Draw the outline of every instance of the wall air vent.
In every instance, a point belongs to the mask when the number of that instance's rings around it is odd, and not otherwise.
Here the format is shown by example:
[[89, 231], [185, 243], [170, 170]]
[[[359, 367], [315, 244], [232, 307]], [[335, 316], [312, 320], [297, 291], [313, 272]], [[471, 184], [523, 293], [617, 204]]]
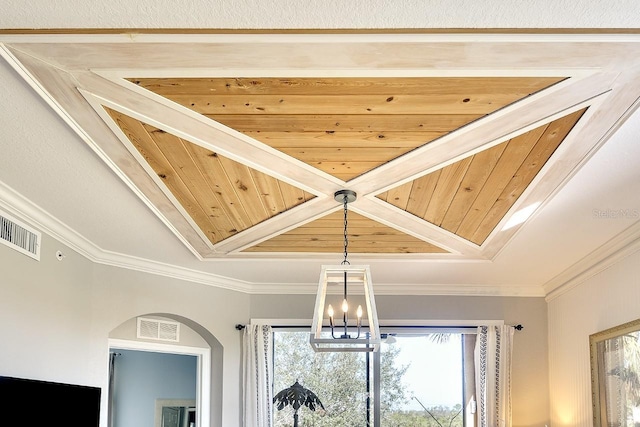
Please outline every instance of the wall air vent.
[[11, 248], [16, 250], [37, 260], [40, 260], [41, 233], [4, 212], [0, 210], [0, 243], [4, 244]]
[[179, 342], [179, 334], [180, 324], [176, 322], [147, 318], [138, 317], [137, 320], [137, 337], [140, 338], [174, 342]]

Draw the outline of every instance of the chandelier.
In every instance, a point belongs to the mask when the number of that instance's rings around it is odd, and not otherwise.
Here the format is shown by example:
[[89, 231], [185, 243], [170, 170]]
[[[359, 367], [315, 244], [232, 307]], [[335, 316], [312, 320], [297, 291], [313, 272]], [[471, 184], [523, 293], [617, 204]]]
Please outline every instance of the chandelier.
[[[334, 195], [335, 200], [343, 204], [344, 222], [344, 259], [340, 265], [326, 265], [322, 266], [313, 319], [310, 342], [315, 352], [372, 352], [378, 350], [381, 342], [377, 315], [369, 266], [351, 266], [348, 260], [347, 204], [356, 200], [356, 192], [349, 190], [339, 190]], [[353, 300], [363, 303], [365, 307], [364, 312], [361, 304], [357, 306], [356, 310], [352, 312]], [[326, 313], [330, 334], [323, 334]], [[331, 302], [334, 302], [341, 312], [338, 317]], [[359, 291], [349, 296], [348, 289], [355, 289]], [[363, 317], [367, 319], [367, 323], [363, 325]]]

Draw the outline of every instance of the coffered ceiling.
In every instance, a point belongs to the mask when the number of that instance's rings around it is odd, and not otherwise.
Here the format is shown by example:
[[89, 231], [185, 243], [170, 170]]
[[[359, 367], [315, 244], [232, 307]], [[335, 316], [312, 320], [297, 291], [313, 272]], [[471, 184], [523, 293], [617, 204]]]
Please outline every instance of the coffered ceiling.
[[[333, 196], [340, 189], [356, 191], [358, 199], [349, 205], [349, 253], [359, 260], [397, 267], [408, 261], [417, 271], [406, 283], [420, 283], [420, 263], [498, 263], [516, 239], [636, 109], [640, 91], [640, 37], [632, 34], [522, 34], [398, 32], [221, 32], [136, 34], [76, 31], [68, 34], [4, 34], [1, 55], [79, 136], [78, 144], [86, 145], [119, 178], [190, 254], [189, 268], [209, 270], [208, 262], [288, 262], [295, 271], [296, 260], [310, 262], [341, 259], [343, 248], [343, 212]], [[539, 268], [534, 258], [522, 268]], [[545, 282], [561, 272], [548, 270]], [[265, 281], [279, 282], [278, 273]]]

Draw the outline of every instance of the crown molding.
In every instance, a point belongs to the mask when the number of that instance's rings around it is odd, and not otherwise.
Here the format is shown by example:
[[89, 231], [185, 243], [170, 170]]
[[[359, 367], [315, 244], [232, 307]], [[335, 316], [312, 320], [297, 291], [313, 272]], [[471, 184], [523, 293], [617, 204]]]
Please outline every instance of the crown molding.
[[[71, 228], [0, 181], [0, 206], [13, 215], [22, 219], [91, 261], [97, 264], [132, 270], [216, 287], [249, 294], [316, 294], [318, 284], [256, 284], [194, 270], [119, 253], [109, 251], [99, 247]], [[545, 297], [541, 287], [534, 286], [475, 285], [469, 284], [409, 284], [405, 285], [389, 284], [375, 284], [376, 295], [414, 295], [495, 296]]]
[[583, 283], [589, 279], [612, 266], [628, 256], [640, 250], [640, 221], [638, 221], [583, 258], [543, 285], [544, 290], [546, 295], [545, 298], [547, 302], [551, 301]]
[[[105, 250], [94, 244], [74, 230], [0, 181], [0, 206], [9, 213], [24, 220], [70, 248], [94, 263], [167, 277], [249, 294], [314, 294], [317, 289], [317, 284], [256, 284], [141, 258]], [[630, 255], [640, 250], [640, 221], [636, 223], [540, 287], [532, 286], [463, 284], [375, 284], [376, 295], [439, 295], [464, 296], [540, 297], [544, 297], [549, 302], [572, 289]]]
[[105, 250], [94, 244], [70, 227], [24, 197], [1, 181], [0, 182], [0, 207], [4, 208], [7, 212], [30, 224], [96, 264], [117, 267], [216, 287], [246, 293], [250, 293], [253, 289], [253, 285], [247, 282], [185, 268], [177, 266]]
[[[482, 296], [515, 297], [537, 297], [541, 298], [545, 296], [543, 289], [538, 286], [485, 285], [479, 284], [394, 284], [376, 283], [373, 276], [373, 284], [376, 296], [423, 296]], [[295, 294], [300, 295], [313, 294], [317, 292], [318, 284], [266, 284], [254, 285], [251, 294]]]

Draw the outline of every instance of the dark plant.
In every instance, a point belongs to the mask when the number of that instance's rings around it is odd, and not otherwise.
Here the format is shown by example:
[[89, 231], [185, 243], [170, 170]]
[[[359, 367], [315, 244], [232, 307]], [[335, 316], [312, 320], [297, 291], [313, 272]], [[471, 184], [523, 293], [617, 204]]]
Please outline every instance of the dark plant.
[[324, 410], [325, 408], [317, 396], [311, 391], [305, 388], [297, 381], [291, 386], [278, 392], [273, 399], [274, 404], [277, 403], [277, 409], [281, 410], [290, 404], [294, 410], [294, 427], [298, 427], [298, 411], [301, 407], [305, 406], [314, 412], [318, 406]]

